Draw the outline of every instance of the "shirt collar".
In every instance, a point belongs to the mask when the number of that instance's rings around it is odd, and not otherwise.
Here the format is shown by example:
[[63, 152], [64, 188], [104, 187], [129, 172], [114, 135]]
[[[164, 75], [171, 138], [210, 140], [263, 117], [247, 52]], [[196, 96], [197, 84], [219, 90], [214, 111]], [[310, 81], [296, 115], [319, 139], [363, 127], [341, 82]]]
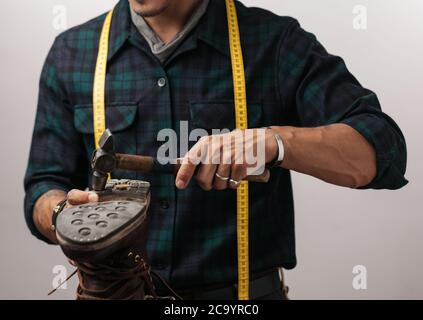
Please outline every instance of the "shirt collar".
[[131, 20], [128, 0], [120, 0], [116, 6], [113, 16], [109, 39], [109, 49], [108, 60], [112, 59], [125, 43], [128, 39], [130, 34]]
[[[230, 57], [228, 30], [226, 19], [226, 11], [225, 0], [210, 0], [207, 11], [201, 19], [197, 27], [197, 30], [194, 35], [200, 40], [206, 43], [220, 52]], [[132, 20], [131, 20], [129, 4], [128, 0], [120, 0], [116, 6], [112, 21], [111, 31], [110, 29], [109, 51], [108, 60], [111, 60], [123, 46], [128, 39], [131, 33], [131, 28]]]
[[222, 53], [230, 57], [228, 30], [226, 15], [226, 7], [225, 0], [211, 0], [208, 7], [207, 11], [200, 22], [198, 28], [198, 39], [206, 43]]

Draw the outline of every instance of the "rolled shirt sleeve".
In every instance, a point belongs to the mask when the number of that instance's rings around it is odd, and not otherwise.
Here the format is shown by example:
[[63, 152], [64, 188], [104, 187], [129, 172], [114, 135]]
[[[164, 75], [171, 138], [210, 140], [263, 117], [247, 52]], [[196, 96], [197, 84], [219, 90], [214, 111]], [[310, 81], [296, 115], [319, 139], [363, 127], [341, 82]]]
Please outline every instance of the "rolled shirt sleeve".
[[87, 182], [88, 162], [84, 154], [82, 138], [73, 126], [73, 113], [69, 105], [63, 83], [60, 79], [59, 63], [66, 64], [62, 55], [64, 48], [59, 38], [57, 38], [46, 59], [42, 72], [39, 87], [39, 96], [35, 124], [33, 132], [29, 158], [24, 180], [25, 196], [24, 203], [25, 217], [27, 224], [33, 235], [42, 240], [49, 242], [36, 228], [32, 219], [34, 205], [39, 197], [49, 190], [56, 189], [67, 191], [73, 188], [85, 188]]
[[406, 168], [407, 151], [404, 137], [396, 122], [382, 111], [376, 94], [360, 85], [356, 78], [349, 72], [343, 60], [339, 57], [329, 54], [317, 40], [315, 36], [303, 30], [297, 21], [293, 21], [283, 38], [280, 47], [278, 77], [281, 98], [285, 107], [296, 115], [296, 120], [301, 127], [314, 127], [338, 123], [347, 124], [356, 130], [373, 146], [376, 153], [377, 165], [377, 175], [371, 183], [363, 188], [384, 189], [399, 189], [408, 183], [404, 176]]

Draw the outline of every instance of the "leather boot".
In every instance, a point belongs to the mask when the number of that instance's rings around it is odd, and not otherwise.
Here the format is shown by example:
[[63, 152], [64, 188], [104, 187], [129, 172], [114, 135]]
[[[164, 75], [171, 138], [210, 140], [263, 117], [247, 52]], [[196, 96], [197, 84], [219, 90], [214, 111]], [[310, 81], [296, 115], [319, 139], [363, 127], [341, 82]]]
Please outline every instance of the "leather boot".
[[147, 214], [150, 201], [150, 186], [148, 182], [133, 180], [109, 180], [105, 191], [99, 193], [99, 202], [80, 205], [65, 209], [58, 215], [56, 225], [56, 233], [60, 246], [67, 257], [72, 260], [77, 268], [79, 283], [77, 291], [77, 299], [85, 300], [128, 299], [140, 300], [153, 298], [158, 299], [151, 276], [152, 272], [146, 262], [147, 254], [146, 250], [147, 228]]

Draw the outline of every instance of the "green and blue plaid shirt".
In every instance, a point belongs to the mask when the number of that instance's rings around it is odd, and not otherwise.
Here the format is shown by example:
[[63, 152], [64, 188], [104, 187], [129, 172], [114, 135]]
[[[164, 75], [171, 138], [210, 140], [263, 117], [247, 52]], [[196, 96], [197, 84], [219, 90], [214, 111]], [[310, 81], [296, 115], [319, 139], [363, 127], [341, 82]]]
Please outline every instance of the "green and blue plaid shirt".
[[[249, 127], [263, 127], [273, 125], [310, 127], [339, 123], [348, 124], [361, 133], [375, 148], [377, 155], [377, 176], [367, 188], [399, 188], [405, 185], [406, 149], [404, 138], [396, 123], [382, 112], [376, 95], [361, 86], [349, 72], [341, 58], [328, 54], [313, 35], [302, 30], [295, 19], [275, 15], [262, 9], [247, 8], [237, 1], [237, 7], [246, 73]], [[225, 5], [224, 0], [212, 0], [206, 13], [197, 26], [164, 64], [160, 63], [131, 21], [127, 0], [121, 0], [114, 14], [111, 31], [106, 91], [106, 125], [115, 134], [117, 152], [155, 156], [160, 145], [156, 135], [161, 129], [172, 128], [178, 132], [180, 121], [189, 121], [189, 129], [235, 128], [233, 90]], [[93, 78], [100, 34], [105, 14], [57, 37], [44, 65], [41, 77], [38, 107], [29, 161], [25, 179], [25, 212], [28, 225], [34, 235], [45, 241], [32, 222], [33, 205], [39, 196], [51, 189], [86, 188], [90, 182], [90, 159], [93, 149], [92, 96]], [[176, 289], [217, 283], [236, 282], [237, 272], [236, 231], [236, 192], [232, 190], [205, 192], [193, 181], [187, 190], [176, 190], [173, 176], [143, 174], [116, 170], [113, 178], [132, 178], [150, 181], [152, 185], [151, 219], [148, 243], [149, 261]], [[252, 274], [277, 266], [292, 268], [296, 265], [293, 198], [289, 171], [281, 168], [273, 169], [269, 184], [250, 184], [250, 261]]]

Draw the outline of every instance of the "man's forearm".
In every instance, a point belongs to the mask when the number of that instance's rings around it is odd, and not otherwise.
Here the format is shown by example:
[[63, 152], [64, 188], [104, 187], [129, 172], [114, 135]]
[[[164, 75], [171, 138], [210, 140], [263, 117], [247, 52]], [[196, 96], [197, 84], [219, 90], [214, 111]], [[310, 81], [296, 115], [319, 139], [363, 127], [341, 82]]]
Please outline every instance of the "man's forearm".
[[376, 174], [376, 157], [374, 149], [367, 141], [364, 137], [351, 127], [344, 124], [335, 124], [331, 125], [313, 128], [281, 127], [271, 127], [280, 134], [284, 142], [285, 154], [283, 162], [281, 166], [285, 168], [313, 176], [330, 183], [342, 186], [354, 188], [360, 187], [366, 185], [372, 181]]
[[55, 232], [51, 228], [51, 223], [53, 208], [62, 200], [66, 198], [66, 192], [62, 190], [50, 190], [41, 196], [37, 201], [34, 207], [33, 218], [35, 225], [40, 232], [47, 238], [52, 242], [57, 243]]

